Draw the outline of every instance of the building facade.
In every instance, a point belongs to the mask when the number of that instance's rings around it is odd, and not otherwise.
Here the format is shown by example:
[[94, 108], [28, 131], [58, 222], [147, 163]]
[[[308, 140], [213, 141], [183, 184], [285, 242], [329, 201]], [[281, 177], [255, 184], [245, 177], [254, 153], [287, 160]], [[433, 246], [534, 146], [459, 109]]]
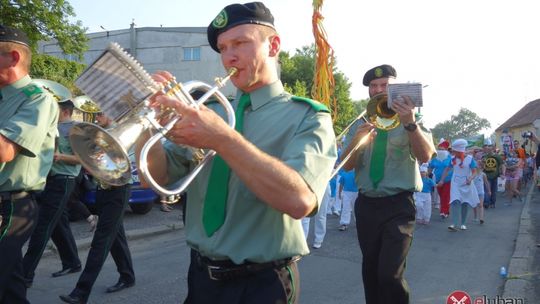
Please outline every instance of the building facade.
[[509, 140], [518, 140], [520, 144], [527, 143], [525, 148], [528, 153], [536, 153], [536, 146], [529, 140], [527, 140], [526, 133], [529, 132], [534, 132], [540, 138], [540, 99], [537, 99], [528, 103], [505, 122], [495, 130], [496, 138], [496, 144], [498, 148], [502, 148], [504, 143], [508, 143]]
[[[193, 80], [199, 80], [214, 86], [214, 78], [223, 76], [227, 73], [222, 66], [220, 56], [209, 45], [207, 40], [206, 27], [149, 27], [135, 28], [133, 23], [129, 29], [99, 32], [87, 34], [89, 47], [85, 53], [82, 63], [89, 65], [98, 58], [111, 42], [116, 42], [136, 59], [144, 68], [150, 74], [160, 70], [168, 71], [176, 77], [177, 81], [182, 82]], [[51, 55], [59, 58], [79, 61], [73, 56], [64, 54], [54, 39], [47, 42], [40, 42], [38, 49], [40, 53]], [[220, 91], [227, 96], [233, 96], [235, 92], [234, 86], [230, 82]]]

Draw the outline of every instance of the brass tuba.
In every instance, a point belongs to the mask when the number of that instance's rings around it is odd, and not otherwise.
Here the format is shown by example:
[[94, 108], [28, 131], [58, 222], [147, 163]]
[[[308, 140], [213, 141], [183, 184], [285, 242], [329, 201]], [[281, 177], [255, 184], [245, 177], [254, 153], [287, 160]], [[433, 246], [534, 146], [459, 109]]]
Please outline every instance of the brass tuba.
[[72, 99], [72, 95], [69, 89], [61, 84], [57, 82], [45, 79], [33, 79], [32, 82], [42, 88], [49, 93], [53, 95], [54, 99], [59, 103], [69, 99]]
[[100, 108], [90, 97], [86, 95], [81, 95], [83, 96], [78, 96], [73, 99], [74, 106], [82, 113], [83, 117], [82, 117], [84, 122], [96, 123], [96, 118], [98, 114], [102, 112]]

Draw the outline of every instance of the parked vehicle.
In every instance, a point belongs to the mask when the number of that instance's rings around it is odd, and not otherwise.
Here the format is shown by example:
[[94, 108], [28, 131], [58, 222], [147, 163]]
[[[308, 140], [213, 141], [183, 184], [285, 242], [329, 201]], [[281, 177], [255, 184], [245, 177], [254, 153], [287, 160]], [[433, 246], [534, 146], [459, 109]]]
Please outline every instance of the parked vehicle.
[[[134, 183], [133, 183], [129, 200], [129, 204], [130, 208], [134, 213], [139, 214], [145, 214], [151, 211], [152, 208], [155, 203], [159, 203], [160, 198], [158, 194], [154, 192], [151, 188], [143, 188], [141, 187], [134, 160], [132, 162], [132, 169], [133, 167], [132, 175]], [[82, 201], [92, 209], [95, 204], [96, 198], [96, 191], [97, 185], [91, 176], [87, 175], [88, 179], [93, 185], [90, 190], [87, 190], [82, 197]], [[90, 187], [86, 187], [87, 189]]]

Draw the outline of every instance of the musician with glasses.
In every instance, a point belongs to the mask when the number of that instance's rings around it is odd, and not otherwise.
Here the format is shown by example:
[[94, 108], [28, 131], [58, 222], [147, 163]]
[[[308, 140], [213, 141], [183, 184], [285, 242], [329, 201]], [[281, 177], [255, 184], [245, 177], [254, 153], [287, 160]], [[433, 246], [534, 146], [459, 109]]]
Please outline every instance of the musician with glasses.
[[25, 33], [16, 28], [0, 25], [0, 110], [0, 170], [0, 303], [29, 303], [26, 299], [26, 287], [23, 279], [22, 248], [31, 235], [38, 217], [37, 206], [33, 192], [44, 190], [47, 175], [52, 165], [55, 139], [57, 132], [58, 108], [52, 95], [33, 83], [29, 75], [31, 59], [30, 41]]
[[[336, 158], [335, 139], [331, 118], [326, 107], [313, 100], [292, 96], [284, 91], [277, 69], [281, 40], [274, 27], [274, 19], [270, 11], [262, 2], [227, 5], [208, 26], [208, 40], [211, 47], [220, 54], [224, 67], [238, 69], [231, 79], [238, 90], [233, 105], [236, 110], [236, 129], [232, 128], [212, 110], [214, 105], [203, 106], [198, 110], [165, 96], [157, 97], [156, 102], [175, 109], [183, 117], [168, 134], [169, 140], [162, 146], [154, 146], [148, 158], [150, 172], [161, 185], [171, 184], [178, 180], [194, 166], [188, 150], [178, 145], [215, 150], [217, 154], [209, 165], [204, 167], [187, 189], [188, 197], [185, 232], [188, 245], [192, 248], [188, 279], [188, 294], [185, 303], [297, 303], [299, 292], [299, 276], [296, 261], [309, 252], [304, 236], [300, 219], [317, 213]], [[159, 82], [171, 77], [163, 72], [153, 76]], [[139, 150], [145, 140], [143, 136], [138, 143]]]
[[[407, 95], [392, 101], [392, 108], [398, 115], [401, 125], [391, 130], [376, 129], [372, 123], [366, 123], [356, 128], [351, 128], [345, 144], [346, 148], [342, 155], [342, 158], [350, 153], [359, 141], [368, 136], [368, 142], [355, 151], [344, 166], [345, 170], [355, 169], [356, 181], [359, 191], [355, 204], [355, 211], [358, 239], [362, 254], [362, 273], [366, 303], [409, 303], [409, 295], [408, 286], [403, 276], [405, 269], [406, 259], [412, 240], [415, 223], [415, 205], [412, 192], [421, 191], [422, 185], [418, 162], [423, 163], [428, 162], [435, 153], [431, 134], [415, 121], [415, 106]], [[396, 70], [391, 65], [381, 65], [367, 71], [363, 79], [363, 84], [368, 87], [370, 98], [385, 93], [389, 82], [396, 77]], [[374, 128], [375, 132], [369, 134]]]

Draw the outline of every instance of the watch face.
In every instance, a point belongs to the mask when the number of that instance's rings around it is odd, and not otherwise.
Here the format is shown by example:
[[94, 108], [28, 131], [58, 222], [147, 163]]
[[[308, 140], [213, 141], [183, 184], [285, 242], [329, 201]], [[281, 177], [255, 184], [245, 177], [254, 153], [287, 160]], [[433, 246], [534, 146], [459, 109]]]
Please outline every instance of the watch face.
[[417, 129], [417, 124], [415, 123], [410, 123], [406, 125], [404, 125], [404, 128], [408, 131], [413, 131]]

